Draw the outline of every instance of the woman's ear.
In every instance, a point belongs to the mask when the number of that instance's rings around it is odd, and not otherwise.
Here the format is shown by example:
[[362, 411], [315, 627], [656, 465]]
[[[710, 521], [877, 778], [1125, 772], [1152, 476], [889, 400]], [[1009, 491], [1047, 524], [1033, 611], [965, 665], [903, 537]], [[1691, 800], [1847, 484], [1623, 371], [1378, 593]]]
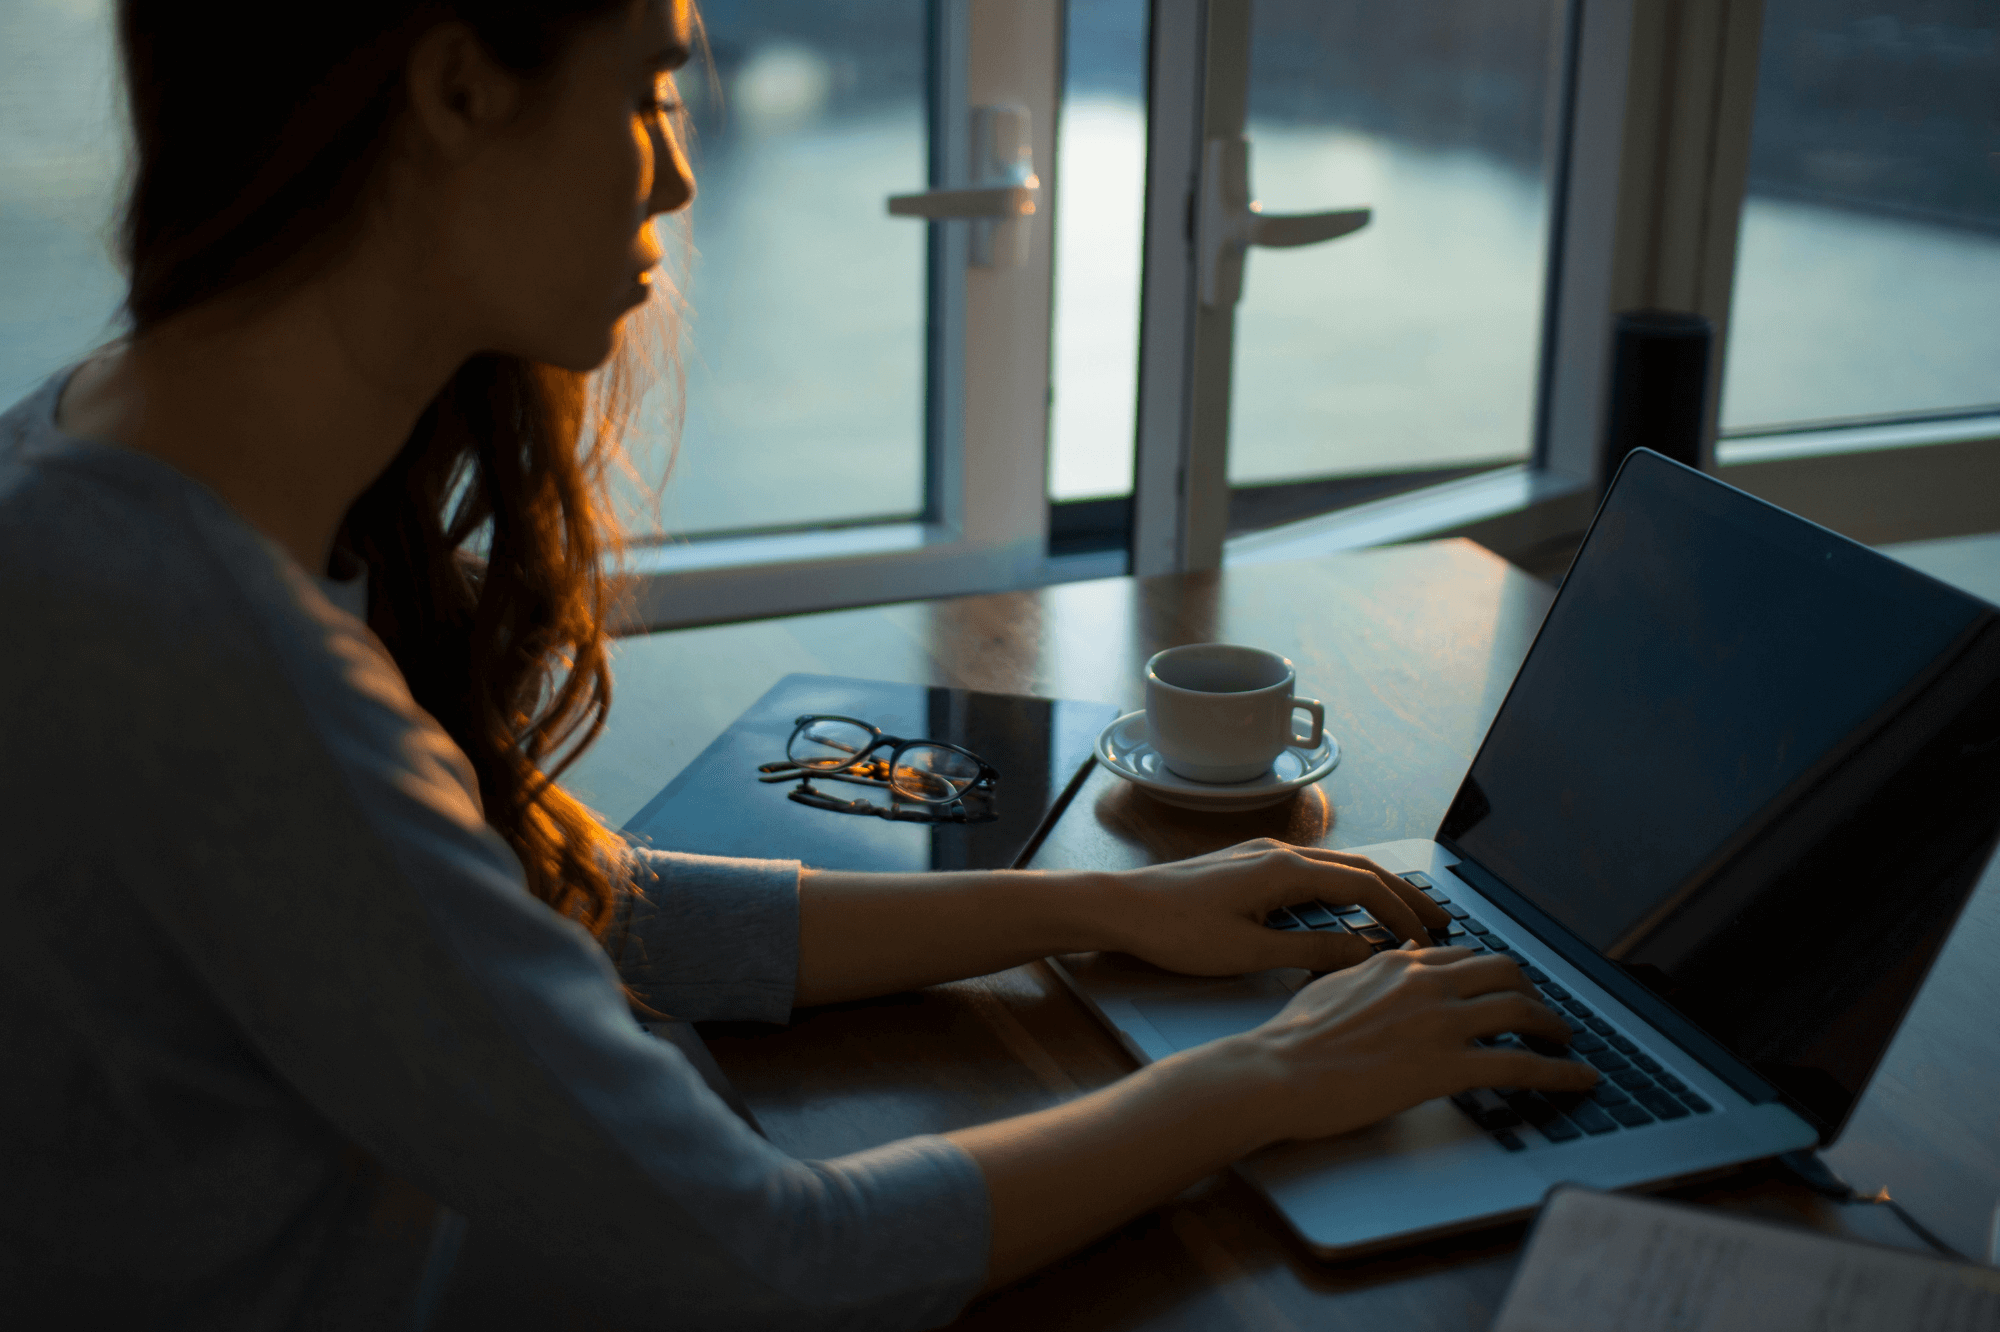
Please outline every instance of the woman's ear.
[[414, 129], [426, 147], [450, 161], [461, 161], [470, 156], [500, 127], [511, 121], [521, 97], [521, 80], [498, 64], [466, 24], [446, 21], [431, 28], [414, 44], [406, 69], [407, 93]]

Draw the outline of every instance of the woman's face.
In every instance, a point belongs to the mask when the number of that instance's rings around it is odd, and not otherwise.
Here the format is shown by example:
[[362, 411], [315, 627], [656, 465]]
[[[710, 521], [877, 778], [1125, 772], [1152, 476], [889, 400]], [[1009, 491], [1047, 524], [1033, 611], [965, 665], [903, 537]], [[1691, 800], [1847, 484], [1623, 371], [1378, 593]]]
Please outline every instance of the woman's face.
[[693, 175], [668, 119], [678, 105], [671, 76], [690, 56], [688, 0], [635, 0], [626, 9], [581, 31], [543, 87], [524, 103], [518, 122], [481, 154], [463, 201], [455, 257], [465, 262], [457, 275], [477, 308], [473, 313], [492, 350], [583, 372], [609, 358], [619, 320], [650, 297], [648, 285], [663, 254], [652, 225], [654, 215], [684, 208], [695, 195]]

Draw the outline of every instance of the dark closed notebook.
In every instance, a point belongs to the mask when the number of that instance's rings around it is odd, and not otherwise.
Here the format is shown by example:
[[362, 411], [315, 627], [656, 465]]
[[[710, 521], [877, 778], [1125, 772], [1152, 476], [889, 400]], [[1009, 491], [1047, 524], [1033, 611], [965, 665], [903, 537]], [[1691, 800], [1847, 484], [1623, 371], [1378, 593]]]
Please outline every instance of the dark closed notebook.
[[[814, 868], [884, 871], [1010, 868], [1025, 863], [1085, 776], [1096, 735], [1120, 713], [1116, 706], [796, 673], [780, 680], [638, 813], [625, 828], [663, 850], [760, 858], [797, 859]], [[758, 765], [782, 759], [797, 717], [812, 713], [840, 714], [869, 722], [894, 737], [948, 741], [978, 754], [1000, 774], [992, 800], [968, 800], [968, 806], [998, 815], [991, 822], [955, 823], [902, 822], [817, 808], [787, 798], [796, 781], [760, 783]], [[821, 780], [814, 786], [829, 795], [888, 804], [886, 790]]]

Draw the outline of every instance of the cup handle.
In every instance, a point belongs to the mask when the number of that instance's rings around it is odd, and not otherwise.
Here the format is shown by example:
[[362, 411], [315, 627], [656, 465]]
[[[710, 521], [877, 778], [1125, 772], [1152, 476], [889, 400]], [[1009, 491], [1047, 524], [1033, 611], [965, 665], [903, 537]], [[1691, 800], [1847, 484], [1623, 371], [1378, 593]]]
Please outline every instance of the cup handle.
[[1308, 750], [1316, 748], [1322, 743], [1324, 732], [1324, 711], [1322, 703], [1315, 699], [1293, 698], [1292, 707], [1294, 712], [1301, 709], [1308, 710], [1312, 715], [1312, 726], [1309, 736], [1301, 737], [1293, 730], [1291, 737], [1291, 744]]

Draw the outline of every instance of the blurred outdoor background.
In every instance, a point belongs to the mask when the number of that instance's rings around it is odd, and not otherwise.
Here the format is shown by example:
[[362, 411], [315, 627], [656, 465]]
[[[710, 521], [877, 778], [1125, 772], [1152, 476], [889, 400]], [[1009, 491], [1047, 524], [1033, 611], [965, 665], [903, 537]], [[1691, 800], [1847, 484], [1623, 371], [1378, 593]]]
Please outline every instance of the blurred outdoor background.
[[[1372, 205], [1374, 225], [1338, 244], [1251, 255], [1238, 325], [1230, 477], [1239, 486], [1482, 466], [1526, 456], [1537, 382], [1564, 6], [1554, 0], [1257, 0], [1251, 88], [1252, 189], [1273, 212]], [[696, 127], [686, 427], [661, 517], [674, 534], [790, 528], [912, 515], [923, 508], [927, 245], [922, 224], [885, 215], [883, 197], [927, 184], [927, 4], [921, 0], [707, 0], [714, 79], [697, 67], [681, 79]], [[1767, 0], [1749, 201], [1745, 207], [1723, 410], [1725, 431], [2000, 406], [2000, 0]], [[109, 245], [124, 156], [107, 0], [7, 0], [0, 7], [0, 402], [9, 402], [116, 331], [121, 282]], [[1054, 169], [1057, 301], [1050, 493], [1055, 500], [1112, 496], [1130, 490], [1144, 156], [1146, 5], [1139, 0], [1071, 0], [1063, 117]], [[658, 430], [639, 443], [643, 462], [661, 466], [667, 441]]]

